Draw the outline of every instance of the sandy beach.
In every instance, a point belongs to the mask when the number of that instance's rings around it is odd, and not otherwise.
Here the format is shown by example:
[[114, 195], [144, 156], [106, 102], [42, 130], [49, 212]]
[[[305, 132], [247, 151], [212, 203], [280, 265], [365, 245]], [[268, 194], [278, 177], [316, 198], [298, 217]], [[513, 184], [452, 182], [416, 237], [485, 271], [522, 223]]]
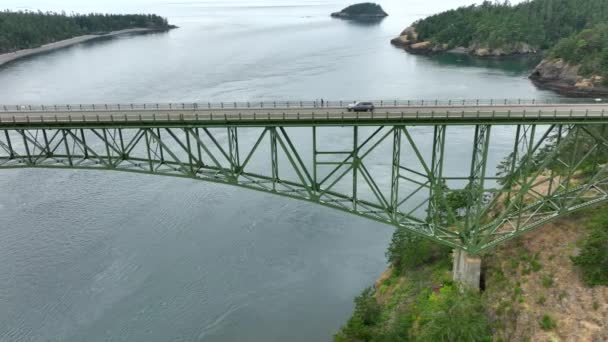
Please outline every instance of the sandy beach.
[[0, 66], [21, 58], [55, 50], [67, 47], [88, 41], [104, 37], [110, 37], [130, 33], [139, 33], [157, 31], [156, 29], [140, 28], [134, 28], [132, 29], [127, 29], [118, 31], [114, 31], [106, 34], [98, 35], [85, 35], [76, 37], [47, 44], [36, 48], [19, 50], [11, 53], [0, 54]]

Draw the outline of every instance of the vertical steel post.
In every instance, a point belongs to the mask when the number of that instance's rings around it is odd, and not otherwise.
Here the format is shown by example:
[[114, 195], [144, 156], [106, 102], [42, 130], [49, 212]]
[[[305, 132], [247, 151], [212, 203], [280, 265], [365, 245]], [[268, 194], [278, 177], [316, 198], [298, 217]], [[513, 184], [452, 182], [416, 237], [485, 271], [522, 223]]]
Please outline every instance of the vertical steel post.
[[123, 137], [122, 130], [121, 128], [118, 128], [118, 132], [120, 145], [120, 152], [121, 156], [120, 157], [121, 159], [125, 159], [127, 158], [124, 143]]
[[44, 139], [46, 154], [45, 152], [46, 157], [50, 157], [52, 153], [50, 149], [50, 147], [47, 134], [46, 129], [43, 129], [42, 131], [43, 135], [43, 139]]
[[150, 130], [148, 129], [144, 129], [145, 138], [146, 142], [146, 146], [148, 159], [149, 164], [150, 172], [154, 172], [153, 161], [151, 153], [151, 149], [150, 142], [152, 138], [151, 137], [148, 131]]
[[[570, 155], [568, 159], [568, 172], [566, 178], [565, 191], [565, 195], [561, 197], [562, 201], [561, 203], [563, 207], [569, 195], [569, 191], [571, 186], [571, 181], [573, 176], [576, 171], [576, 166], [578, 166], [577, 159], [579, 156], [579, 152], [581, 143], [580, 132], [580, 127], [575, 125], [574, 130], [575, 130], [574, 135], [574, 148]], [[572, 130], [569, 130], [569, 136], [572, 132]]]
[[358, 126], [353, 126], [353, 151], [352, 156], [353, 160], [352, 163], [353, 180], [352, 178], [353, 183], [352, 187], [353, 195], [352, 199], [353, 203], [353, 209], [357, 211], [357, 180], [359, 164], [358, 151]]
[[491, 125], [476, 125], [471, 162], [471, 167], [467, 192], [468, 196], [464, 232], [465, 246], [469, 249], [477, 243], [476, 239], [478, 232], [481, 208], [483, 201], [484, 187], [486, 174], [487, 159], [490, 137]]
[[[87, 159], [89, 158], [88, 153], [84, 131], [83, 129], [80, 129], [82, 143], [83, 145], [82, 147], [84, 155], [84, 158]], [[44, 136], [45, 135], [46, 137], [46, 135], [43, 129]]]
[[[530, 135], [529, 140], [527, 143], [527, 148], [524, 165], [522, 166], [523, 176], [525, 180], [527, 178], [530, 171], [530, 167], [533, 161], [533, 152], [535, 135], [536, 129], [536, 125], [532, 125], [530, 129]], [[521, 195], [523, 196], [519, 196], [518, 207], [519, 212], [518, 217], [516, 224], [516, 231], [519, 230], [521, 222], [522, 214], [522, 207], [524, 200], [525, 196]], [[522, 192], [528, 190], [523, 187], [518, 191]]]
[[160, 163], [161, 165], [164, 164], [165, 160], [164, 159], [164, 153], [162, 144], [160, 142], [162, 138], [160, 128], [157, 128], [157, 132], [156, 135], [158, 138], [157, 144], [159, 148], [160, 158]]
[[229, 155], [231, 166], [232, 171], [235, 177], [239, 178], [238, 177], [241, 171], [240, 168], [240, 161], [238, 143], [238, 134], [237, 127], [233, 126], [229, 126], [227, 129], [228, 134], [229, 150]]
[[197, 145], [197, 152], [199, 164], [198, 166], [199, 168], [204, 166], [204, 164], [202, 160], [202, 155], [200, 138], [199, 129], [200, 128], [196, 127], [194, 132], [195, 136], [195, 140]]
[[108, 165], [113, 165], [112, 158], [110, 150], [110, 142], [108, 141], [108, 137], [107, 130], [108, 129], [102, 128], [103, 138], [104, 136], [104, 142], [106, 150], [108, 161]]
[[188, 129], [184, 129], [186, 141], [188, 157], [191, 176], [195, 176], [194, 166], [193, 159], [192, 151], [191, 147], [190, 136]]
[[25, 130], [20, 130], [20, 132], [22, 136], [25, 150], [27, 155], [28, 165], [33, 165], [32, 157], [31, 154], [27, 140], [25, 132]]
[[317, 179], [317, 143], [316, 126], [312, 126], [312, 133], [313, 155], [313, 182], [312, 186], [314, 194], [318, 195], [320, 191]]
[[[554, 167], [550, 167], [550, 181], [548, 189], [547, 196], [552, 197], [553, 189], [553, 185], [555, 180], [554, 173]], [[558, 133], [556, 139], [555, 145], [554, 149], [559, 149], [560, 147], [562, 136], [563, 129], [563, 125], [559, 125], [558, 128]]]
[[271, 164], [271, 171], [273, 183], [273, 190], [276, 191], [276, 185], [279, 178], [278, 164], [277, 141], [277, 133], [275, 127], [270, 127], [270, 142]]
[[[433, 229], [442, 224], [448, 224], [448, 222], [440, 222], [441, 215], [445, 214], [447, 217], [452, 216], [451, 212], [447, 213], [442, 213], [442, 209], [441, 202], [444, 202], [444, 196], [443, 169], [446, 131], [446, 125], [434, 126], [433, 146], [431, 166], [431, 172], [429, 176], [429, 181], [430, 185], [429, 190], [429, 204], [428, 217], [427, 221], [432, 221], [434, 225]], [[453, 210], [450, 208], [446, 208], [443, 210]]]
[[9, 150], [9, 159], [13, 159], [15, 154], [14, 151], [8, 130], [4, 130], [5, 135], [7, 142], [7, 143]]
[[399, 193], [400, 160], [401, 149], [401, 139], [402, 129], [394, 126], [393, 139], [393, 153], [391, 185], [391, 197], [390, 208], [393, 221], [396, 223], [398, 222], [398, 215]]
[[69, 165], [73, 167], [73, 163], [71, 153], [69, 149], [69, 144], [68, 144], [66, 131], [67, 130], [63, 129], [62, 130], [63, 139], [66, 151], [66, 154], [68, 158]]

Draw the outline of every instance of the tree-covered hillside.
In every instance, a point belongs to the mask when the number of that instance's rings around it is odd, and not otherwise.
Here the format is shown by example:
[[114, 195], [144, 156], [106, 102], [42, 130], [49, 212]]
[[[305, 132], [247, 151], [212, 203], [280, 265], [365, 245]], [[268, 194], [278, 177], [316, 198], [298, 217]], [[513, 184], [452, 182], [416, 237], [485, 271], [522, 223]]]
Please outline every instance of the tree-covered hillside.
[[491, 48], [496, 48], [516, 42], [528, 44], [536, 48], [545, 49], [551, 48], [562, 38], [569, 36], [595, 24], [608, 20], [608, 1], [604, 0], [531, 0], [513, 6], [507, 1], [500, 3], [494, 3], [487, 1], [480, 5], [464, 7], [434, 15], [414, 23], [419, 41], [430, 41], [434, 43], [447, 44], [451, 47], [463, 46], [468, 47], [476, 45]]
[[166, 19], [156, 15], [130, 15], [96, 14], [81, 15], [77, 14], [70, 15], [47, 12], [22, 12], [0, 11], [0, 54], [21, 49], [38, 47], [45, 44], [86, 34], [103, 33], [111, 31], [133, 28], [154, 28], [162, 29], [170, 27]]
[[549, 58], [555, 59], [560, 58], [572, 65], [580, 65], [579, 74], [586, 77], [597, 75], [604, 77], [604, 84], [608, 86], [608, 22], [605, 22], [588, 29], [584, 29], [579, 33], [563, 39], [549, 52]]

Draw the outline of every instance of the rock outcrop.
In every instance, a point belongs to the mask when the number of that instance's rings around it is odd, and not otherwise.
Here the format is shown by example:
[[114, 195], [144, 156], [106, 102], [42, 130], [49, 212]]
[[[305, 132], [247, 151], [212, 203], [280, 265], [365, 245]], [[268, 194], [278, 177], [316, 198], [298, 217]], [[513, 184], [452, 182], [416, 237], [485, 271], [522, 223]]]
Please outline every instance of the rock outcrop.
[[605, 82], [604, 77], [597, 75], [593, 75], [589, 77], [584, 77], [579, 75], [579, 66], [569, 64], [562, 59], [552, 59], [554, 60], [545, 59], [535, 68], [529, 78], [536, 84], [541, 87], [557, 91], [563, 94], [575, 96], [608, 95], [608, 87]]
[[535, 54], [540, 51], [532, 47], [528, 44], [520, 42], [508, 44], [498, 48], [492, 48], [476, 44], [469, 47], [458, 47], [452, 48], [447, 44], [434, 43], [430, 41], [420, 40], [415, 28], [412, 26], [407, 28], [397, 37], [391, 40], [391, 44], [395, 46], [400, 47], [413, 54], [426, 54], [443, 52], [473, 55], [479, 57], [503, 57], [507, 56]]

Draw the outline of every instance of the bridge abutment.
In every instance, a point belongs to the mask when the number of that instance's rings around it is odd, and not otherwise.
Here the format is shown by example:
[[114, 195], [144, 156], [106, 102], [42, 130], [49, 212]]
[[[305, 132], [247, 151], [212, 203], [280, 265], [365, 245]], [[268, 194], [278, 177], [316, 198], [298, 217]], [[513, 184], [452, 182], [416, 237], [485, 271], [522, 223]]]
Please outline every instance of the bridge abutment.
[[475, 290], [480, 290], [481, 264], [481, 258], [477, 256], [472, 256], [465, 252], [459, 249], [455, 249], [453, 253], [453, 280], [463, 285]]

